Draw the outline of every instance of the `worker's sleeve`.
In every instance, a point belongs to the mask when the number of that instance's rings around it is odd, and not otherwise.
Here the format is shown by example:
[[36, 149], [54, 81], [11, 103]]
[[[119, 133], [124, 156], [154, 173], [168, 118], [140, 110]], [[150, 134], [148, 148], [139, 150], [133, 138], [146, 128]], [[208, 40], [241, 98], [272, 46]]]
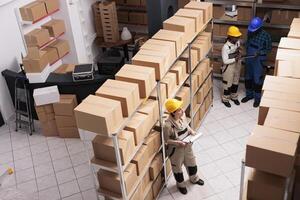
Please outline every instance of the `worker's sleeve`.
[[267, 33], [264, 45], [264, 47], [260, 52], [261, 55], [266, 55], [271, 52], [272, 48], [272, 40], [270, 35], [268, 34]]
[[229, 47], [226, 45], [224, 45], [222, 49], [222, 59], [224, 64], [226, 65], [234, 63], [236, 61], [235, 58], [229, 59]]
[[165, 144], [170, 145], [178, 146], [178, 144], [177, 140], [172, 139], [170, 138], [173, 133], [173, 129], [172, 128], [169, 124], [169, 123], [166, 122], [163, 128], [163, 129]]

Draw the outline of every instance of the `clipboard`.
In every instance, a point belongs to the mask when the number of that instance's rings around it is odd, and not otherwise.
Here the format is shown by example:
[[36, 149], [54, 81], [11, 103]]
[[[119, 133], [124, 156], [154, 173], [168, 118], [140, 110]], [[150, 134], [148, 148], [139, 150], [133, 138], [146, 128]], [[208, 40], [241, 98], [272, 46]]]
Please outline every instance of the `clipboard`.
[[192, 143], [199, 139], [199, 138], [204, 134], [200, 132], [195, 135], [189, 135], [182, 140], [180, 141], [187, 143]]

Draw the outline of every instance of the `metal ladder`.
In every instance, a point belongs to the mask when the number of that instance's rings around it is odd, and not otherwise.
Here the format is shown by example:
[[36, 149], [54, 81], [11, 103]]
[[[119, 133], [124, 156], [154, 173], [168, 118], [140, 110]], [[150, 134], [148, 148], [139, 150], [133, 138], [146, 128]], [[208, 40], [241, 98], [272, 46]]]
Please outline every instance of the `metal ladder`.
[[[29, 82], [27, 78], [25, 77], [17, 77], [15, 81], [15, 101], [16, 127], [16, 131], [23, 126], [27, 127], [30, 135], [35, 131], [33, 118], [32, 117], [31, 105], [30, 101], [29, 88]], [[24, 118], [26, 119], [22, 119], [22, 117]]]

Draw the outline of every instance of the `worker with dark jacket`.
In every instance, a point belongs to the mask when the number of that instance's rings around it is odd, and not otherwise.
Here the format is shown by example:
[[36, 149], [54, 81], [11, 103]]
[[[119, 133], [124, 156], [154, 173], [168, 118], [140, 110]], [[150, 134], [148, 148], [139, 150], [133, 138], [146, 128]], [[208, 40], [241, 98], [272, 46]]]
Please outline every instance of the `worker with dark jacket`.
[[187, 190], [184, 182], [184, 178], [182, 168], [183, 164], [186, 167], [190, 180], [193, 184], [204, 185], [204, 181], [200, 179], [197, 173], [197, 169], [196, 160], [192, 148], [192, 143], [186, 143], [181, 140], [188, 135], [194, 135], [197, 133], [191, 129], [187, 121], [183, 111], [182, 106], [183, 102], [175, 99], [170, 99], [166, 101], [165, 106], [168, 112], [170, 113], [168, 119], [166, 119], [163, 130], [164, 132], [164, 136], [167, 147], [167, 154], [171, 161], [172, 169], [175, 179], [177, 183], [178, 190], [183, 194], [187, 194]]
[[230, 100], [232, 100], [236, 105], [240, 105], [240, 103], [238, 99], [238, 92], [237, 94], [240, 75], [241, 65], [240, 57], [241, 58], [240, 42], [239, 39], [242, 34], [238, 28], [239, 27], [232, 26], [228, 28], [227, 36], [228, 36], [227, 40], [222, 49], [222, 56], [223, 64], [222, 68], [223, 90], [222, 101], [225, 106], [227, 107], [231, 107]]
[[246, 58], [245, 79], [246, 97], [243, 98], [242, 101], [244, 103], [254, 98], [254, 102], [253, 106], [258, 107], [260, 103], [261, 99], [261, 92], [264, 79], [264, 63], [266, 60], [267, 54], [271, 51], [272, 47], [272, 42], [271, 37], [263, 28], [263, 21], [258, 17], [254, 17], [251, 21], [248, 27], [248, 36], [246, 44], [247, 55], [253, 58]]

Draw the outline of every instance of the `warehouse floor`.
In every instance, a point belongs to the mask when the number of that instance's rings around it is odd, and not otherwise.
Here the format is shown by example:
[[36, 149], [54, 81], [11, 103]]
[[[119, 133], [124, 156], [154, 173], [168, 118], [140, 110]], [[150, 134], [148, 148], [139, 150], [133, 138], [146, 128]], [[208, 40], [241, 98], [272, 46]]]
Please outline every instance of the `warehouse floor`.
[[[16, 173], [8, 178], [3, 185], [4, 188], [17, 188], [29, 195], [29, 199], [54, 200], [58, 199], [71, 200], [92, 200], [96, 199], [96, 195], [85, 149], [83, 143], [78, 139], [45, 138], [39, 134], [39, 128], [33, 136], [29, 136], [22, 131], [14, 132], [14, 123], [13, 121], [7, 126], [0, 127], [0, 165], [9, 166], [13, 167]], [[173, 176], [169, 181], [168, 186], [161, 195], [160, 199], [168, 200], [171, 199], [191, 199], [220, 200], [238, 200], [240, 175], [240, 167], [241, 159], [245, 152], [245, 146], [248, 135], [256, 123], [258, 111], [252, 107], [252, 102], [238, 106], [233, 105], [230, 109], [226, 108], [220, 101], [221, 81], [215, 79], [214, 84], [214, 105], [211, 109], [199, 131], [203, 131], [204, 135], [194, 146], [194, 150], [196, 155], [199, 168], [199, 174], [205, 181], [205, 186], [193, 186], [188, 183], [188, 194], [184, 196], [177, 191]], [[244, 94], [244, 89], [242, 85], [239, 91], [241, 98]], [[185, 177], [188, 177], [185, 172]]]

